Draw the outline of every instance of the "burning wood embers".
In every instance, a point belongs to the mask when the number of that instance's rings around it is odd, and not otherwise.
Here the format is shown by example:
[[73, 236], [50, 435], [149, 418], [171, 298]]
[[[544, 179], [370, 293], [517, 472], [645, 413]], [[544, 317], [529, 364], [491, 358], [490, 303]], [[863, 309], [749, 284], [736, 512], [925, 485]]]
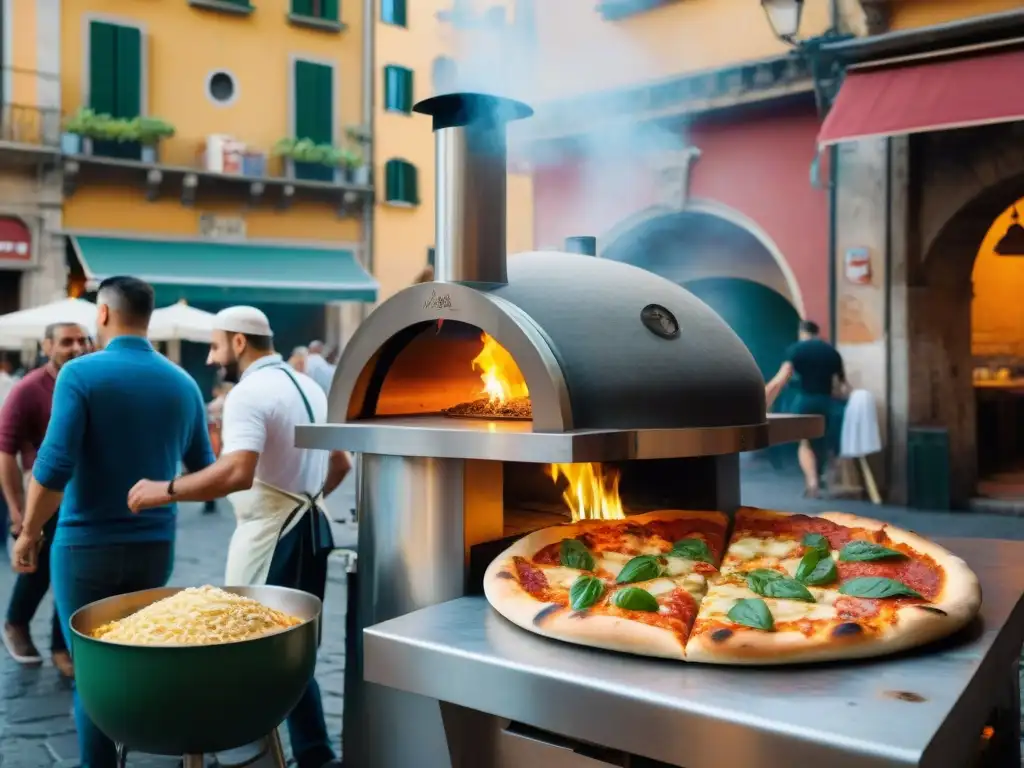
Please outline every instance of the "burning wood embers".
[[492, 337], [486, 333], [481, 334], [483, 349], [471, 362], [473, 369], [481, 372], [480, 377], [483, 384], [479, 399], [454, 405], [441, 411], [446, 416], [457, 418], [472, 418], [518, 420], [532, 420], [532, 407], [526, 382], [511, 355]]

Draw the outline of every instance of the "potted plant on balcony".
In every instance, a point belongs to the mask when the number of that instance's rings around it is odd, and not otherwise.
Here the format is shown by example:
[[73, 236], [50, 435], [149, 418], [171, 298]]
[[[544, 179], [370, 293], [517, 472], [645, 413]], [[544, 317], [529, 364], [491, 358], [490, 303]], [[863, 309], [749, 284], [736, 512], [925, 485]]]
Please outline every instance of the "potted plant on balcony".
[[364, 152], [360, 149], [350, 149], [346, 151], [346, 164], [348, 168], [348, 172], [349, 180], [354, 184], [367, 187], [370, 183], [370, 165], [365, 161]]
[[326, 143], [319, 144], [307, 138], [300, 139], [284, 138], [277, 142], [273, 150], [273, 155], [281, 157], [284, 161], [284, 175], [288, 178], [296, 178], [296, 163], [311, 166], [325, 166], [334, 170], [335, 183], [343, 182], [344, 168], [343, 150]]
[[70, 155], [91, 154], [93, 133], [97, 123], [97, 117], [93, 110], [82, 107], [65, 120], [64, 127], [61, 137], [61, 152]]
[[134, 140], [141, 142], [141, 160], [146, 163], [156, 163], [158, 159], [158, 147], [161, 141], [173, 137], [175, 133], [175, 129], [173, 125], [159, 118], [151, 117], [138, 117], [133, 120], [134, 126], [134, 132], [138, 135]]
[[353, 163], [350, 174], [352, 182], [361, 185], [370, 185], [371, 171], [369, 160], [372, 135], [367, 125], [351, 125], [346, 130], [346, 135], [350, 142], [355, 145], [352, 149], [353, 159], [358, 157], [358, 161]]

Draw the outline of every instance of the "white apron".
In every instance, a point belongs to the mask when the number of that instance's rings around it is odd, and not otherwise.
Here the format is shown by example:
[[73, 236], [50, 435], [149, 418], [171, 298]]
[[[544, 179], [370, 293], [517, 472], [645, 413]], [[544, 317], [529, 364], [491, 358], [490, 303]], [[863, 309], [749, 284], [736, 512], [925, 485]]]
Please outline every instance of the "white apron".
[[251, 489], [230, 494], [227, 498], [233, 505], [237, 524], [229, 545], [225, 576], [225, 586], [258, 586], [266, 583], [275, 549], [279, 540], [293, 529], [310, 514], [322, 514], [323, 493], [313, 497], [292, 493], [256, 479]]
[[[233, 506], [237, 524], [229, 545], [225, 578], [225, 586], [258, 586], [266, 583], [278, 541], [296, 527], [308, 514], [317, 515], [323, 514], [323, 489], [314, 496], [303, 493], [293, 493], [256, 479], [250, 489], [231, 494], [227, 497]], [[292, 383], [303, 402], [310, 423], [315, 423], [314, 413], [298, 382], [283, 363], [273, 366], [281, 369]]]

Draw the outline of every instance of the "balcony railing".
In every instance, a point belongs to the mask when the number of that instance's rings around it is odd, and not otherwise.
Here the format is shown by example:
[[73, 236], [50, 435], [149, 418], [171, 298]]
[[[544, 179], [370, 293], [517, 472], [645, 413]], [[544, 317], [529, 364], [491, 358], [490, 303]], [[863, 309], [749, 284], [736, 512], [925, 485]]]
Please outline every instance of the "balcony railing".
[[0, 68], [0, 142], [9, 145], [23, 145], [37, 148], [56, 149], [60, 144], [61, 116], [59, 107], [60, 85], [59, 75], [14, 67]]
[[0, 112], [0, 142], [24, 145], [56, 150], [60, 145], [61, 123], [61, 114], [58, 108], [50, 109], [20, 104], [4, 103]]

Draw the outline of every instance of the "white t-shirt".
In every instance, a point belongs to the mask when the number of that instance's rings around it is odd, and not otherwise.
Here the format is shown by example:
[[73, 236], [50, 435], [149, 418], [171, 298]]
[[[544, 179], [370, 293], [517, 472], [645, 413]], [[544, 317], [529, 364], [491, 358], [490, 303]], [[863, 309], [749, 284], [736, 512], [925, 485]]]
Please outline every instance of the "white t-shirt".
[[226, 396], [222, 417], [222, 455], [241, 450], [258, 452], [260, 456], [256, 469], [256, 479], [286, 491], [314, 494], [321, 490], [328, 472], [329, 452], [324, 450], [303, 449], [295, 446], [295, 426], [311, 423], [305, 405], [289, 373], [301, 388], [313, 412], [315, 423], [325, 423], [327, 416], [327, 398], [323, 390], [309, 377], [289, 367], [283, 371], [281, 356], [274, 354], [260, 359], [247, 369], [236, 386]]

